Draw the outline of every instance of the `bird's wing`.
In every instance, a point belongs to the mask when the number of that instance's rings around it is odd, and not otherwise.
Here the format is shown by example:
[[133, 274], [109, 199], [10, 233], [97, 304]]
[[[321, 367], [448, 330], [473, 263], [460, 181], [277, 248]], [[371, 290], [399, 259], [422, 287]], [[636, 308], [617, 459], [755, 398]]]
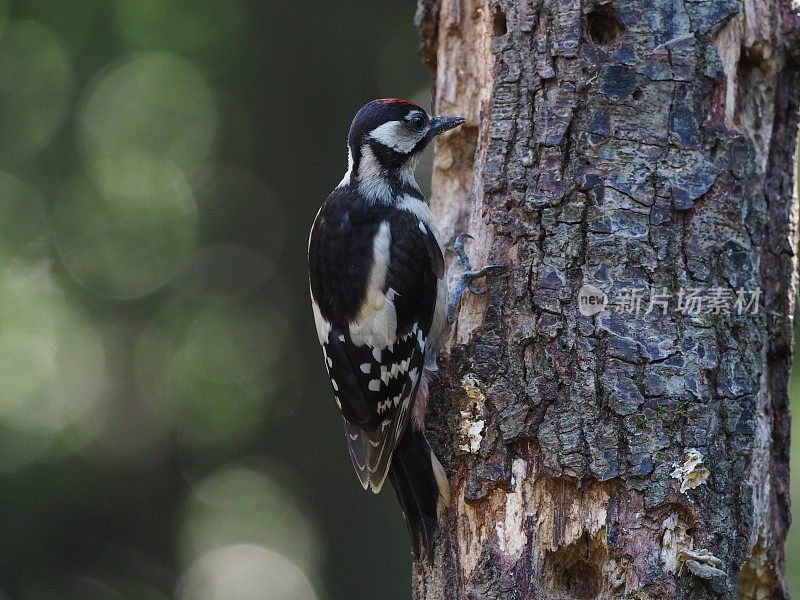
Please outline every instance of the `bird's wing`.
[[[435, 310], [437, 277], [442, 271], [441, 251], [431, 233], [419, 227], [418, 218], [405, 211], [396, 211], [384, 215], [374, 231], [368, 291], [361, 301], [355, 316], [346, 323], [336, 323], [324, 313], [334, 298], [327, 297], [329, 286], [311, 276], [312, 298], [326, 365], [336, 400], [345, 419], [346, 437], [354, 467], [363, 486], [377, 492], [383, 485], [394, 449], [409, 421], [414, 394], [421, 377], [427, 336]], [[323, 254], [311, 256], [311, 261], [336, 260]], [[320, 252], [315, 246], [313, 232], [310, 252]]]
[[[424, 354], [424, 341], [422, 347], [417, 334], [409, 334], [389, 348], [382, 350], [380, 359], [376, 360], [372, 351], [354, 345], [349, 348], [351, 354], [360, 354], [359, 378], [366, 389], [364, 395], [373, 412], [368, 423], [361, 425], [351, 424], [345, 417], [346, 429], [346, 438], [353, 465], [364, 488], [370, 487], [376, 494], [383, 485], [394, 449], [410, 420], [412, 399], [422, 373], [422, 361]], [[349, 397], [340, 396], [343, 405], [351, 401]]]

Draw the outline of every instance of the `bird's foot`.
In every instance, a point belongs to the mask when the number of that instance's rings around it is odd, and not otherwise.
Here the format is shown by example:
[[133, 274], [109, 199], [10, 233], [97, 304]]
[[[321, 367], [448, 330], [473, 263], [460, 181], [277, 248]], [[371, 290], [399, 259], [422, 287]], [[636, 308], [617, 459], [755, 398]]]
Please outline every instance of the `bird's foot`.
[[506, 266], [498, 264], [487, 265], [478, 269], [473, 269], [467, 256], [464, 247], [464, 241], [467, 239], [474, 239], [468, 234], [462, 234], [456, 237], [454, 245], [454, 249], [457, 255], [459, 265], [462, 271], [456, 283], [455, 288], [448, 302], [448, 322], [452, 323], [464, 292], [466, 290], [475, 295], [480, 296], [485, 294], [489, 287], [482, 289], [473, 284], [477, 279], [498, 275], [504, 271]]

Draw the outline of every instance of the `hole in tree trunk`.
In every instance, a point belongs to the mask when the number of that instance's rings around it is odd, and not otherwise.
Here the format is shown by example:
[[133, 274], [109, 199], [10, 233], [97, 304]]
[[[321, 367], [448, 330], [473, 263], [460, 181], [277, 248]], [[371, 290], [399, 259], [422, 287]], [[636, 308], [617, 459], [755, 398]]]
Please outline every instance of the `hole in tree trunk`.
[[502, 10], [498, 9], [493, 16], [493, 33], [495, 37], [504, 36], [507, 32], [507, 21], [506, 14]]
[[617, 43], [622, 35], [624, 29], [617, 16], [611, 3], [595, 7], [587, 16], [587, 27], [589, 36], [594, 43], [603, 46], [609, 46]]
[[568, 546], [554, 552], [548, 552], [545, 561], [545, 567], [546, 579], [552, 592], [559, 595], [567, 594], [570, 598], [584, 600], [591, 600], [597, 597], [603, 587], [603, 578], [602, 567], [607, 557], [607, 551], [601, 542], [585, 534]]

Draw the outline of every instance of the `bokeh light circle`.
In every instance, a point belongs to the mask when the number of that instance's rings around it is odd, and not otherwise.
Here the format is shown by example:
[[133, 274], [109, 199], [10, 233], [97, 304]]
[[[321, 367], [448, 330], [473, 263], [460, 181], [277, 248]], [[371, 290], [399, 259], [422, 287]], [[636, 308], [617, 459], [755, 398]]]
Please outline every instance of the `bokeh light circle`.
[[53, 227], [60, 256], [71, 275], [79, 282], [99, 295], [121, 299], [137, 298], [156, 291], [171, 279], [190, 259], [195, 245], [197, 230], [197, 211], [191, 189], [179, 171], [169, 163], [149, 159], [141, 154], [136, 172], [130, 172], [128, 181], [115, 192], [104, 192], [85, 180], [77, 180], [65, 193], [53, 209]]
[[177, 596], [179, 600], [316, 600], [316, 594], [303, 572], [294, 564], [277, 552], [254, 545], [242, 544], [214, 550], [201, 557], [185, 574], [179, 586]]
[[144, 156], [152, 162], [166, 161], [187, 174], [206, 159], [214, 140], [217, 118], [216, 100], [201, 73], [193, 64], [173, 54], [150, 52], [136, 53], [116, 66], [98, 76], [84, 100], [79, 119], [79, 134], [88, 168], [100, 188], [113, 193], [130, 192], [130, 176]]
[[259, 430], [272, 407], [270, 401], [280, 379], [276, 368], [286, 334], [286, 323], [281, 314], [222, 299], [210, 299], [205, 304], [193, 309], [181, 305], [161, 316], [162, 326], [152, 323], [143, 333], [137, 345], [137, 376], [145, 401], [153, 413], [175, 430], [181, 443], [194, 448], [230, 448], [239, 446], [250, 439]]
[[16, 163], [29, 157], [48, 142], [64, 117], [68, 105], [72, 79], [70, 62], [62, 45], [52, 32], [38, 22], [23, 20], [11, 20], [0, 28], [0, 139], [4, 140], [0, 147], [0, 163]]
[[300, 502], [275, 479], [253, 469], [233, 466], [225, 468], [207, 477], [194, 486], [184, 507], [178, 542], [180, 557], [187, 564], [202, 555], [215, 549], [244, 542], [278, 550], [307, 572], [315, 572], [321, 561], [321, 540], [317, 537], [314, 527], [300, 508]]
[[[0, 457], [12, 456], [23, 463], [26, 456], [36, 456], [56, 441], [64, 441], [69, 446], [80, 446], [95, 430], [97, 413], [106, 383], [106, 359], [102, 338], [93, 325], [70, 301], [54, 280], [49, 262], [16, 260], [0, 273], [0, 390], [0, 424], [12, 434], [6, 437]], [[21, 443], [10, 446], [15, 439]]]

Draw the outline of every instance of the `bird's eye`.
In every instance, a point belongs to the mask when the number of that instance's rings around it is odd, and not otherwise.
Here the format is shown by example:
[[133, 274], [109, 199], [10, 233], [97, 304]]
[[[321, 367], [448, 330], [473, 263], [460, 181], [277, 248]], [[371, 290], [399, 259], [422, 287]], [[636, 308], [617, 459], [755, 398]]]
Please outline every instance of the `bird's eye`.
[[426, 118], [422, 115], [417, 113], [409, 117], [408, 121], [414, 129], [422, 129], [426, 122]]

